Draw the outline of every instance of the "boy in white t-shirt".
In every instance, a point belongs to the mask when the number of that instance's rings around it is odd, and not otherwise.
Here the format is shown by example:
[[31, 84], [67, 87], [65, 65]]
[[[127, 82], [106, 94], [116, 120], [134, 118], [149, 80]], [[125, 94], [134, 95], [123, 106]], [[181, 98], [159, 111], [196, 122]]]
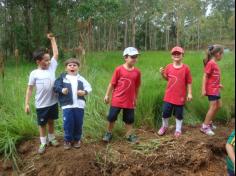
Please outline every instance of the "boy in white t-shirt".
[[78, 60], [72, 58], [65, 61], [65, 67], [66, 73], [62, 73], [60, 77], [56, 80], [54, 86], [54, 90], [58, 95], [60, 106], [62, 107], [63, 113], [64, 138], [64, 149], [69, 150], [72, 145], [76, 148], [80, 148], [81, 143], [82, 131], [84, 113], [85, 103], [85, 96], [92, 91], [91, 86], [85, 78], [81, 76], [78, 72], [80, 64]]
[[47, 34], [47, 38], [51, 41], [51, 45], [53, 52], [53, 56], [50, 60], [50, 56], [45, 49], [41, 49], [37, 50], [33, 53], [33, 57], [38, 65], [38, 68], [34, 70], [30, 73], [28, 85], [26, 93], [25, 102], [25, 112], [28, 113], [30, 112], [30, 108], [29, 104], [34, 86], [36, 91], [35, 96], [35, 104], [36, 108], [38, 125], [39, 125], [40, 141], [41, 143], [37, 153], [41, 154], [44, 153], [46, 149], [47, 140], [46, 131], [46, 127], [48, 124], [48, 137], [49, 143], [53, 146], [58, 146], [59, 144], [55, 138], [54, 131], [54, 120], [58, 118], [58, 102], [56, 94], [53, 91], [53, 87], [55, 79], [55, 73], [58, 63], [57, 64], [58, 56], [58, 50], [55, 38], [52, 34]]

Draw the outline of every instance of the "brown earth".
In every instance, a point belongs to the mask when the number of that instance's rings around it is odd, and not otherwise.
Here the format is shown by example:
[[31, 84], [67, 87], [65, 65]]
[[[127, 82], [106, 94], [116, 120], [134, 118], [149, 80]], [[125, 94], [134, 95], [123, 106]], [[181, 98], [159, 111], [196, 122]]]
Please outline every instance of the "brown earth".
[[183, 135], [177, 139], [173, 137], [174, 127], [169, 130], [166, 136], [162, 137], [157, 136], [155, 131], [142, 128], [136, 131], [140, 139], [140, 144], [130, 144], [124, 140], [118, 139], [114, 140], [109, 144], [105, 144], [101, 141], [97, 142], [84, 142], [80, 149], [71, 148], [71, 150], [65, 151], [63, 147], [63, 139], [59, 136], [60, 146], [56, 148], [49, 146], [44, 155], [38, 155], [36, 151], [39, 144], [38, 139], [23, 142], [18, 148], [21, 160], [21, 169], [20, 173], [14, 172], [11, 163], [3, 163], [0, 159], [0, 176], [13, 175], [29, 176], [33, 175], [42, 176], [110, 176], [170, 176], [186, 175], [191, 176], [222, 176], [226, 175], [226, 166], [225, 159], [226, 153], [225, 148], [225, 144], [229, 135], [235, 127], [233, 122], [225, 126], [217, 124], [216, 135], [212, 137], [206, 136], [199, 132], [199, 126], [185, 126], [183, 129]]

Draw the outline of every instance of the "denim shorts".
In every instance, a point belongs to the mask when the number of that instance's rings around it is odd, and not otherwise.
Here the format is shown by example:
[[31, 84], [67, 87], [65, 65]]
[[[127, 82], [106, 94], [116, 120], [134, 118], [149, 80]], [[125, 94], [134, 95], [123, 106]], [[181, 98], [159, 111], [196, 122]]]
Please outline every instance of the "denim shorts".
[[220, 95], [206, 95], [208, 96], [208, 100], [211, 101], [215, 101], [220, 99], [221, 98]]
[[121, 109], [123, 109], [123, 121], [127, 124], [133, 124], [134, 122], [134, 109], [130, 109], [124, 108], [115, 107], [111, 106], [109, 112], [109, 113], [107, 118], [109, 122], [115, 122], [117, 119], [119, 112], [120, 114]]
[[163, 110], [162, 117], [164, 118], [168, 118], [172, 116], [172, 112], [173, 114], [178, 120], [182, 120], [183, 118], [183, 113], [184, 105], [176, 105], [171, 103], [165, 102], [164, 102], [163, 106]]
[[38, 108], [36, 109], [37, 117], [37, 121], [39, 126], [43, 126], [46, 125], [49, 119], [54, 120], [58, 119], [58, 105], [57, 103], [53, 105], [48, 107], [42, 108]]

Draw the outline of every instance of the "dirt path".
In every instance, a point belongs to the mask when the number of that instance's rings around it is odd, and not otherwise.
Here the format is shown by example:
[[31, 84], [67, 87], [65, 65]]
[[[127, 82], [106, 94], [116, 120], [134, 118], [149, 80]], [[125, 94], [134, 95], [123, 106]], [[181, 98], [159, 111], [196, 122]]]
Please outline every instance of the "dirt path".
[[[173, 138], [174, 128], [170, 129], [165, 137], [158, 137], [154, 131], [141, 129], [136, 131], [140, 138], [140, 145], [132, 145], [123, 140], [117, 140], [113, 141], [109, 144], [104, 144], [103, 142], [89, 143], [84, 143], [80, 149], [72, 149], [66, 152], [63, 148], [63, 139], [59, 138], [61, 144], [58, 148], [48, 147], [46, 153], [40, 156], [36, 153], [38, 145], [38, 139], [27, 141], [20, 145], [19, 152], [23, 162], [22, 172], [22, 176], [32, 175], [43, 176], [78, 176], [91, 176], [95, 175], [100, 176], [104, 175], [109, 176], [152, 176], [156, 175], [161, 176], [185, 175], [204, 176], [222, 176], [226, 175], [225, 152], [225, 144], [228, 136], [234, 128], [234, 124], [231, 124], [224, 126], [219, 125], [216, 131], [216, 135], [212, 137], [206, 136], [199, 132], [199, 126], [195, 127], [184, 127], [183, 135], [178, 139]], [[0, 164], [0, 176], [8, 175], [10, 173], [12, 176], [11, 167], [1, 172], [1, 161]]]

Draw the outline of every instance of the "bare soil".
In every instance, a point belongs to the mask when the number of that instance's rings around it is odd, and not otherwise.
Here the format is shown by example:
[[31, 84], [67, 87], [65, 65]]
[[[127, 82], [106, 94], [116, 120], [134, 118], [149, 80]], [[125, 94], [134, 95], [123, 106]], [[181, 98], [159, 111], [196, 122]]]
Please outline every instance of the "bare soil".
[[177, 176], [181, 175], [196, 176], [226, 176], [226, 166], [225, 159], [226, 153], [225, 148], [225, 144], [229, 135], [235, 127], [233, 122], [224, 126], [218, 124], [215, 136], [210, 137], [203, 134], [199, 131], [200, 126], [184, 126], [183, 131], [183, 135], [177, 139], [173, 137], [174, 127], [171, 128], [165, 136], [161, 137], [156, 134], [156, 131], [143, 128], [136, 131], [140, 139], [140, 144], [131, 144], [119, 138], [108, 144], [103, 143], [102, 141], [96, 142], [84, 142], [79, 150], [74, 148], [70, 150], [65, 151], [63, 147], [63, 137], [58, 137], [61, 145], [57, 148], [49, 146], [44, 154], [38, 156], [37, 151], [39, 144], [38, 138], [23, 142], [18, 148], [19, 155], [22, 161], [20, 171], [17, 173], [11, 163], [4, 162], [0, 160], [0, 176], [16, 175], [27, 176], [35, 175], [40, 176], [116, 176]]

